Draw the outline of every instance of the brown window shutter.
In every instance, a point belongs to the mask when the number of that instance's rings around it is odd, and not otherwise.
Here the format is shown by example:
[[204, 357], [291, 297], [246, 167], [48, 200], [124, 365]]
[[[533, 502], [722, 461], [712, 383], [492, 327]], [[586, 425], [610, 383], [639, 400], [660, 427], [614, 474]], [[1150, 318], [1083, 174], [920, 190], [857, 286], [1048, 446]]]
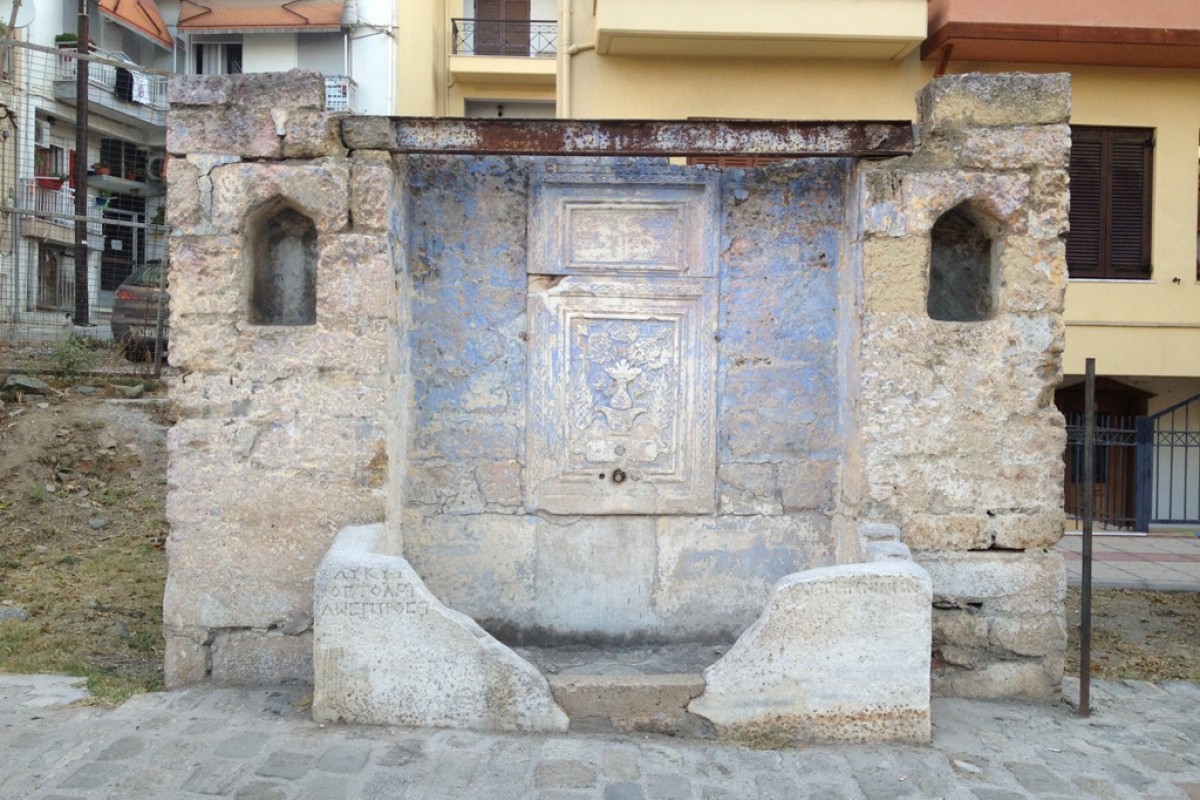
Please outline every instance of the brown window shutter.
[[1104, 189], [1102, 178], [1102, 143], [1095, 131], [1073, 130], [1072, 135], [1072, 147], [1069, 172], [1070, 208], [1067, 254], [1070, 276], [1077, 278], [1102, 278], [1102, 200]]
[[1072, 127], [1072, 151], [1070, 165], [1071, 204], [1067, 256], [1071, 278], [1145, 279], [1150, 277], [1150, 259], [1153, 146], [1153, 134], [1149, 129], [1086, 127]]
[[1149, 183], [1152, 154], [1151, 142], [1145, 137], [1123, 138], [1113, 136], [1111, 150], [1109, 233], [1109, 278], [1148, 278], [1150, 273], [1149, 244], [1150, 200]]

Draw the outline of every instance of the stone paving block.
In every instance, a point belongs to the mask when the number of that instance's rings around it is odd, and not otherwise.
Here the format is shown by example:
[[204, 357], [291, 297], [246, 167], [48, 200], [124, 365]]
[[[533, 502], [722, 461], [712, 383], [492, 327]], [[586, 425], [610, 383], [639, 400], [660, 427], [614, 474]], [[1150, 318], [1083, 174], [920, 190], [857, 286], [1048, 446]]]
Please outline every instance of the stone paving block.
[[323, 753], [317, 763], [316, 768], [322, 771], [335, 773], [354, 774], [361, 772], [370, 755], [371, 749], [369, 745], [362, 745], [347, 743], [341, 743], [331, 747]]
[[261, 731], [244, 731], [236, 734], [223, 741], [215, 751], [215, 755], [224, 758], [252, 758], [260, 754], [268, 736]]
[[95, 790], [109, 783], [121, 774], [122, 766], [114, 764], [93, 762], [89, 762], [82, 765], [59, 784], [61, 789], [88, 789]]
[[605, 786], [604, 793], [604, 800], [647, 800], [642, 787], [635, 783], [626, 781], [616, 783], [612, 783]]
[[239, 788], [233, 796], [235, 800], [287, 800], [287, 789], [282, 785], [274, 783], [256, 781]]
[[396, 743], [387, 748], [375, 761], [382, 766], [403, 766], [421, 758], [424, 750], [424, 742], [415, 738]]
[[622, 781], [634, 781], [641, 775], [638, 763], [638, 754], [636, 750], [625, 748], [614, 748], [610, 747], [603, 752], [603, 767], [604, 775], [611, 780]]
[[350, 795], [347, 780], [344, 776], [326, 775], [318, 775], [309, 780], [297, 796], [297, 800], [346, 800]]
[[433, 768], [433, 772], [437, 777], [437, 784], [454, 788], [461, 788], [469, 785], [478, 771], [482, 758], [481, 754], [451, 751], [439, 756]]
[[197, 765], [181, 787], [186, 791], [200, 794], [219, 795], [227, 795], [249, 769], [248, 765], [225, 760], [210, 760]]
[[557, 788], [588, 788], [596, 785], [596, 774], [595, 769], [591, 764], [582, 761], [550, 760], [539, 764], [535, 772], [535, 786], [540, 789]]
[[660, 774], [648, 776], [645, 781], [647, 800], [690, 800], [692, 793], [690, 781], [684, 776], [679, 774]]
[[1176, 784], [1177, 787], [1184, 792], [1188, 800], [1200, 800], [1200, 782], [1181, 782]]
[[309, 770], [313, 763], [313, 758], [310, 754], [285, 751], [277, 751], [270, 754], [264, 763], [254, 773], [264, 777], [277, 777], [289, 780], [295, 780], [304, 776]]

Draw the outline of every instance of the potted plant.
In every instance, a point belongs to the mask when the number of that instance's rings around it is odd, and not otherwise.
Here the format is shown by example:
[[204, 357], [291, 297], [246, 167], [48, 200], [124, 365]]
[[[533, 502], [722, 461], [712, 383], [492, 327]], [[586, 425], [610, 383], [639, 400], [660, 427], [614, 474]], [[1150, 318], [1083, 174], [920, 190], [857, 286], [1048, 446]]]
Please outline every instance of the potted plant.
[[41, 188], [57, 191], [61, 189], [63, 185], [65, 176], [60, 173], [56, 173], [51, 176], [39, 176], [35, 177], [36, 184]]
[[107, 176], [111, 175], [111, 167], [106, 163], [102, 161], [97, 161], [91, 166], [95, 174], [101, 176]]
[[54, 40], [57, 46], [61, 49], [75, 49], [77, 45], [78, 39], [77, 34], [73, 32], [64, 32], [56, 35]]

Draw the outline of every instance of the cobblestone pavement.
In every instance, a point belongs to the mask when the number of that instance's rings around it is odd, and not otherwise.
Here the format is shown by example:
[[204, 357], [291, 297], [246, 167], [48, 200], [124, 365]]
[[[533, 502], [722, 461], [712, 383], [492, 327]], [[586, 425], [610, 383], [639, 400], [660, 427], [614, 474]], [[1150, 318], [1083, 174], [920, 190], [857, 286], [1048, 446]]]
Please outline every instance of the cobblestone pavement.
[[956, 700], [935, 700], [933, 746], [817, 746], [777, 752], [645, 735], [492, 735], [467, 732], [315, 724], [304, 711], [305, 689], [196, 689], [138, 696], [112, 710], [67, 704], [81, 696], [67, 677], [0, 675], [0, 799], [38, 800], [232, 797], [247, 800], [430, 798], [663, 800], [756, 798], [1016, 800], [1020, 798], [1200, 799], [1200, 686], [1190, 683], [1098, 682], [1093, 688], [1093, 717], [1080, 719], [1068, 707]]

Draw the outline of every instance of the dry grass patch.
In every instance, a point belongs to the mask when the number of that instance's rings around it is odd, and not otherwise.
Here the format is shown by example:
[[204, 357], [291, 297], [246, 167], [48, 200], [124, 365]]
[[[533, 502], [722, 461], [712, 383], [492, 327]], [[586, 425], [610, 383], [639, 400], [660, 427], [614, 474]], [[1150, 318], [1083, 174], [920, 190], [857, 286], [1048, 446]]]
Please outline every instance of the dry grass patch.
[[[1176, 680], [1200, 680], [1200, 592], [1158, 592], [1112, 589], [1094, 589], [1092, 604], [1092, 676], [1101, 679]], [[1068, 592], [1067, 615], [1070, 634], [1068, 648], [1067, 673], [1079, 675], [1080, 590], [1073, 586]]]
[[[0, 671], [63, 673], [88, 677], [89, 687], [99, 702], [117, 702], [136, 692], [162, 688], [162, 596], [165, 579], [165, 423], [143, 407], [116, 404], [67, 392], [57, 395], [10, 398], [0, 408], [0, 618], [0, 661]], [[98, 385], [95, 397], [118, 394], [114, 386]]]

